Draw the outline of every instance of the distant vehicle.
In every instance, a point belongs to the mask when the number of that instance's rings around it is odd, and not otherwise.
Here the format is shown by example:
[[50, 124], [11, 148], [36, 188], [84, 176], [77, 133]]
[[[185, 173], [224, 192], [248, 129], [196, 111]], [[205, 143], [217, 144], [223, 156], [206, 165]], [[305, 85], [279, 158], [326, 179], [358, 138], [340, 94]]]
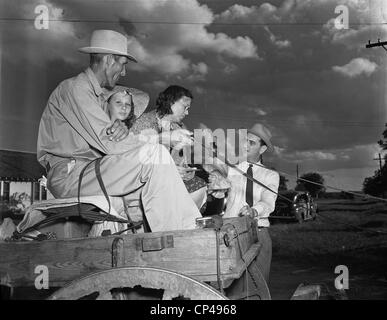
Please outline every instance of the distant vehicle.
[[276, 205], [275, 210], [269, 217], [274, 220], [280, 219], [295, 220], [302, 224], [304, 221], [313, 220], [316, 218], [317, 209], [317, 205], [314, 200], [308, 192], [300, 191], [289, 190], [287, 191], [280, 191], [279, 193], [288, 199], [292, 200], [292, 203], [280, 197], [277, 197]]

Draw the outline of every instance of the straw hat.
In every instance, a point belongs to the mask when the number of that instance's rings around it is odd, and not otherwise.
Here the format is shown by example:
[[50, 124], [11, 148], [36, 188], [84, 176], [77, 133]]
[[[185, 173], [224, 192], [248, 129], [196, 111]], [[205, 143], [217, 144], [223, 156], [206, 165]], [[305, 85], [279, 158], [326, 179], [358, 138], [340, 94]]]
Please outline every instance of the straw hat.
[[134, 113], [137, 119], [143, 112], [144, 112], [147, 107], [150, 100], [150, 96], [147, 93], [135, 88], [129, 88], [124, 86], [118, 85], [117, 85], [111, 90], [106, 90], [104, 94], [106, 100], [107, 100], [114, 94], [118, 92], [125, 92], [128, 94], [132, 95], [134, 108]]
[[252, 128], [247, 130], [247, 132], [257, 136], [263, 140], [266, 143], [268, 151], [271, 152], [275, 149], [274, 148], [271, 142], [271, 138], [272, 136], [270, 132], [266, 127], [261, 124], [256, 123]]
[[90, 46], [77, 49], [81, 52], [89, 54], [94, 53], [98, 53], [113, 54], [117, 55], [126, 56], [130, 60], [134, 62], [138, 62], [132, 55], [128, 53], [127, 48], [128, 42], [126, 36], [118, 32], [111, 30], [95, 30], [92, 34], [90, 41]]

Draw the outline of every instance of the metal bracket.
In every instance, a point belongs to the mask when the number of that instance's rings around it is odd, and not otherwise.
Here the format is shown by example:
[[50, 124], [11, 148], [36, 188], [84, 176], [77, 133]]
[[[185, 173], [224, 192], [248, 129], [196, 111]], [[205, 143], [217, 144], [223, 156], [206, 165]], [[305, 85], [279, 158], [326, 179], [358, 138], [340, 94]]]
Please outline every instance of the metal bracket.
[[124, 242], [123, 238], [119, 237], [117, 237], [113, 240], [112, 245], [112, 268], [121, 267], [125, 265]]
[[164, 249], [165, 248], [173, 248], [174, 246], [174, 240], [173, 235], [165, 235], [165, 236], [149, 238], [137, 238], [136, 241], [136, 247], [137, 251], [149, 252], [150, 251], [160, 251]]

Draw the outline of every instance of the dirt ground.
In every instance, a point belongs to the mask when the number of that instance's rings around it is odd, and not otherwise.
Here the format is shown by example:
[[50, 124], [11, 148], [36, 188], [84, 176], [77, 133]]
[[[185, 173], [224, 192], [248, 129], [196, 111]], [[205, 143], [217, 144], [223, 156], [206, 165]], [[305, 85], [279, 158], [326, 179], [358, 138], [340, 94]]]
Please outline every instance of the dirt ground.
[[[382, 300], [387, 299], [387, 207], [385, 203], [360, 200], [322, 200], [318, 202], [319, 214], [316, 220], [299, 224], [295, 222], [279, 223], [273, 222], [271, 229], [271, 233], [273, 244], [273, 254], [269, 287], [273, 299], [289, 299], [299, 284], [320, 284], [324, 297], [346, 298], [360, 300]], [[339, 295], [334, 285], [335, 279], [339, 274], [335, 274], [335, 268], [339, 265], [347, 266], [349, 273], [349, 288], [345, 291], [346, 295]]]

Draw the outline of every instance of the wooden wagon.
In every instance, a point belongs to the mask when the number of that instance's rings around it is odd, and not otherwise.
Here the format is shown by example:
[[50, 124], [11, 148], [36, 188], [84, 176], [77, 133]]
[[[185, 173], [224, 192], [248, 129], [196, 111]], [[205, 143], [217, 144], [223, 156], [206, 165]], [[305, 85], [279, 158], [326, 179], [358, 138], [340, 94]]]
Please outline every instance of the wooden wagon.
[[61, 288], [49, 296], [50, 299], [231, 299], [270, 299], [269, 289], [256, 264], [256, 258], [259, 254], [261, 246], [257, 238], [255, 222], [248, 217], [224, 219], [221, 227], [200, 228], [192, 230], [116, 235], [90, 238], [86, 237], [39, 241], [7, 242], [0, 242], [0, 272], [2, 284], [11, 288], [24, 287], [39, 287], [39, 282], [47, 281], [49, 288]]

